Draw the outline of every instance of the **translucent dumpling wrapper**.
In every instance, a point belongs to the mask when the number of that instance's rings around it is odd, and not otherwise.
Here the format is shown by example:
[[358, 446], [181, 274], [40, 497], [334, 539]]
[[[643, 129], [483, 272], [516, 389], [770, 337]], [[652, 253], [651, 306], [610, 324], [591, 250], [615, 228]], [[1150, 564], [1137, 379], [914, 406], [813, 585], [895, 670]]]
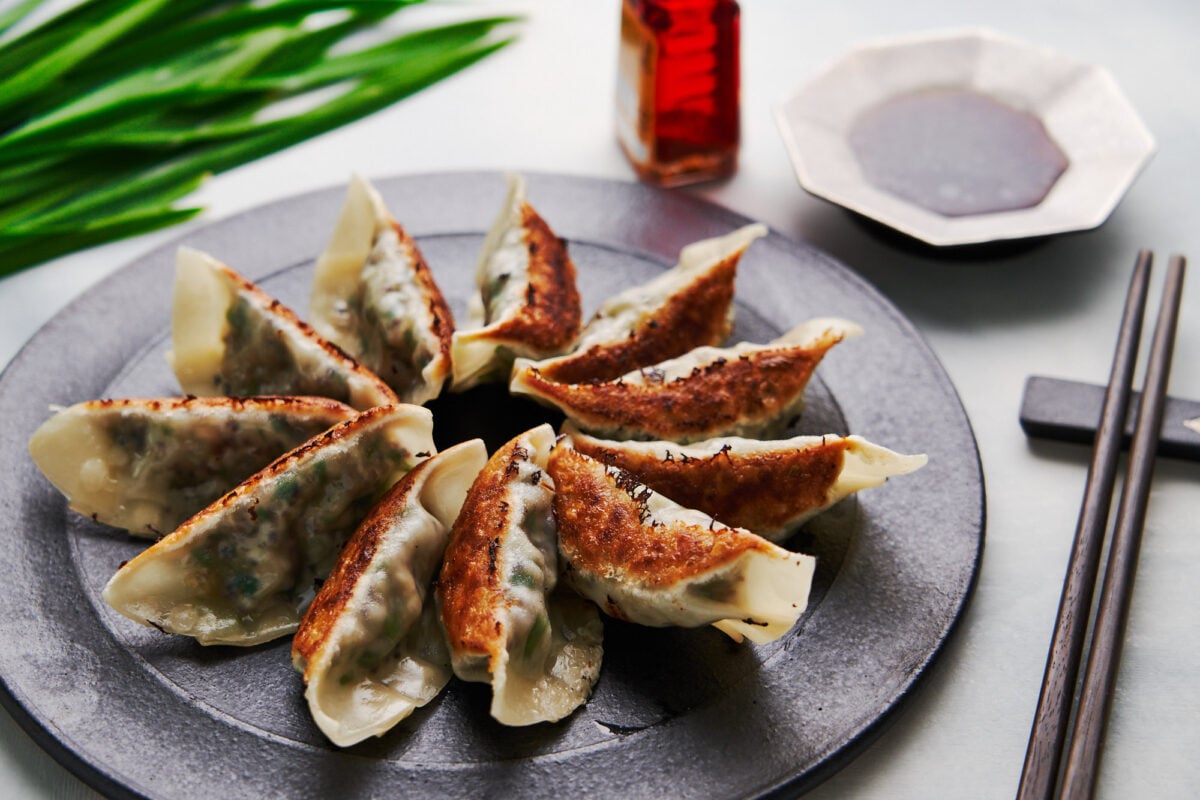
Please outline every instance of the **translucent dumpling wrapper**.
[[855, 492], [881, 485], [890, 478], [917, 470], [927, 462], [926, 455], [903, 455], [856, 436], [822, 435], [763, 441], [728, 436], [687, 445], [664, 442], [613, 441], [594, 438], [568, 427], [570, 446], [606, 465], [621, 468], [652, 489], [689, 508], [711, 515], [727, 525], [745, 528], [776, 543], [782, 541], [813, 516]]
[[343, 548], [335, 566], [307, 610], [292, 643], [293, 663], [304, 675], [306, 697], [312, 717], [332, 743], [344, 747], [384, 733], [436, 696], [452, 676], [450, 659], [430, 586], [467, 490], [488, 459], [482, 440], [475, 439], [455, 446], [417, 465], [380, 500]]
[[766, 438], [782, 435], [802, 411], [804, 389], [825, 353], [844, 338], [862, 332], [856, 324], [836, 318], [819, 318], [804, 323], [765, 345], [742, 343], [728, 348], [700, 347], [680, 357], [627, 373], [614, 381], [563, 385], [546, 379], [534, 363], [519, 359], [514, 366], [510, 390], [558, 408], [580, 429], [596, 435], [622, 439], [663, 440], [689, 442], [727, 435]]
[[94, 400], [56, 411], [29, 439], [30, 454], [41, 471], [66, 497], [71, 508], [102, 523], [125, 529], [135, 536], [156, 538], [171, 530], [284, 453], [337, 424], [357, 415], [353, 408], [326, 398], [296, 397], [234, 398], [222, 397]]
[[582, 383], [612, 380], [632, 370], [686, 354], [696, 347], [722, 345], [732, 328], [734, 313], [733, 300], [738, 263], [751, 242], [767, 234], [766, 226], [754, 223], [723, 236], [692, 243], [682, 249], [677, 265], [644, 284], [630, 288], [604, 301], [582, 332], [574, 353], [537, 363], [542, 378], [559, 383]]
[[435, 452], [430, 411], [413, 405], [379, 406], [335, 427], [280, 457], [120, 568], [103, 590], [103, 598], [122, 615], [165, 632], [190, 635], [203, 644], [254, 645], [293, 632], [312, 593], [315, 581], [326, 578], [341, 547], [380, 496], [408, 471]]
[[178, 250], [173, 307], [171, 364], [183, 390], [189, 394], [203, 396], [309, 395], [333, 398], [360, 410], [400, 402], [385, 382], [299, 320], [291, 310], [228, 267], [200, 251], [184, 247]]
[[567, 581], [611, 616], [643, 625], [697, 627], [711, 624], [737, 641], [770, 642], [788, 633], [806, 608], [816, 561], [811, 556], [790, 552], [744, 529], [729, 527], [696, 510], [686, 508], [643, 485], [622, 469], [607, 466], [564, 445], [552, 452], [548, 467], [555, 484], [555, 513], [559, 527], [559, 545]]
[[364, 180], [353, 176], [329, 244], [317, 261], [310, 305], [310, 320], [313, 328], [387, 382], [403, 402], [420, 404], [437, 397], [450, 374], [450, 346], [454, 325], [452, 313], [415, 241], [391, 216], [377, 191]]
[[575, 268], [566, 246], [526, 200], [524, 178], [510, 174], [508, 195], [497, 219], [484, 240], [476, 275], [478, 293], [470, 299], [467, 326], [455, 332], [452, 344], [453, 390], [463, 390], [481, 383], [507, 381], [515, 357], [542, 359], [564, 353], [573, 345], [581, 329], [581, 301], [576, 285]]
[[516, 726], [555, 721], [565, 717], [586, 701], [598, 676], [602, 655], [602, 626], [593, 604], [557, 588], [558, 568], [555, 519], [552, 506], [554, 487], [545, 470], [555, 433], [547, 424], [514, 438], [493, 455], [472, 486], [452, 532], [437, 585], [437, 597], [456, 676], [466, 680], [492, 684], [491, 715], [503, 724]]

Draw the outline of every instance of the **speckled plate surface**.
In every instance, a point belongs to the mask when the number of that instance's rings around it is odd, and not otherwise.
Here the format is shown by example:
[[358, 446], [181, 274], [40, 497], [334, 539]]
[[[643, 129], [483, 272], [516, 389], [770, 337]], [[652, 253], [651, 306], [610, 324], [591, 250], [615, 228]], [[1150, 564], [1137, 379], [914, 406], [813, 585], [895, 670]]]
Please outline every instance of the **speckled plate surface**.
[[[798, 433], [856, 433], [903, 452], [926, 452], [929, 466], [844, 503], [817, 519], [788, 544], [820, 558], [812, 602], [800, 624], [781, 641], [762, 647], [736, 645], [715, 630], [647, 629], [606, 620], [605, 658], [599, 683], [589, 704], [562, 723], [508, 730], [489, 719], [487, 687], [453, 681], [444, 694], [385, 736], [342, 751], [330, 747], [310, 720], [286, 640], [255, 648], [205, 647], [134, 624], [104, 606], [98, 592], [119, 565], [146, 545], [74, 514], [28, 459], [26, 441], [54, 405], [104, 397], [178, 394], [166, 361], [174, 245], [152, 252], [93, 288], [36, 334], [0, 378], [4, 480], [0, 482], [0, 551], [8, 576], [0, 585], [0, 670], [5, 704], [36, 740], [90, 785], [114, 797], [183, 798], [418, 797], [712, 797], [799, 794], [845, 764], [877, 733], [927, 671], [959, 617], [972, 588], [983, 543], [984, 489], [974, 437], [952, 385], [931, 351], [900, 313], [856, 275], [817, 250], [774, 233], [750, 247], [738, 272], [736, 340], [766, 341], [807, 317], [836, 314], [859, 321], [868, 332], [833, 349], [818, 371]], [[670, 266], [684, 243], [729, 231], [748, 221], [716, 206], [634, 184], [537, 174], [529, 176], [529, 199], [571, 247], [588, 315], [604, 297]], [[265, 206], [187, 234], [183, 243], [209, 251], [304, 314], [313, 257], [323, 247], [345, 191], [337, 187]], [[450, 172], [377, 181], [396, 218], [417, 238], [456, 314], [462, 315], [473, 284], [475, 254], [505, 192], [502, 174]], [[439, 446], [482, 434], [491, 447], [552, 414], [498, 389], [480, 389], [433, 404]]]

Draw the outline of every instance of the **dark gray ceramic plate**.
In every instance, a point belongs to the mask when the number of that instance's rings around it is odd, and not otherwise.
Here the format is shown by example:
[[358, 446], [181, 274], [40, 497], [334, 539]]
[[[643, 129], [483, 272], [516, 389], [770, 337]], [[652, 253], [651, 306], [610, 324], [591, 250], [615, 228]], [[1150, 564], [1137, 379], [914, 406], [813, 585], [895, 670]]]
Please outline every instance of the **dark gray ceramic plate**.
[[[73, 514], [27, 458], [26, 441], [54, 404], [65, 405], [98, 397], [178, 393], [163, 357], [169, 326], [174, 246], [154, 251], [89, 291], [35, 335], [0, 379], [4, 479], [0, 484], [0, 556], [9, 573], [0, 587], [0, 662], [6, 705], [40, 743], [89, 784], [116, 797], [203, 798], [439, 796], [710, 797], [799, 794], [847, 762], [880, 729], [929, 667], [958, 618], [972, 587], [983, 541], [984, 485], [972, 431], [953, 388], [931, 351], [901, 314], [856, 275], [812, 248], [773, 234], [751, 246], [739, 269], [737, 338], [764, 341], [812, 315], [839, 315], [859, 321], [868, 333], [836, 347], [819, 369], [799, 431], [854, 432], [901, 451], [929, 453], [929, 466], [847, 502], [817, 519], [790, 544], [821, 558], [812, 603], [802, 622], [784, 639], [766, 647], [737, 646], [714, 630], [647, 629], [606, 621], [605, 665], [589, 705], [559, 724], [507, 730], [489, 719], [487, 687], [453, 682], [443, 695], [383, 738], [342, 751], [330, 747], [310, 721], [286, 641], [253, 649], [207, 648], [136, 625], [110, 611], [98, 597], [105, 580], [145, 544]], [[638, 185], [562, 176], [531, 175], [528, 195], [558, 233], [569, 240], [588, 312], [605, 296], [670, 266], [682, 245], [748, 222], [730, 211]], [[187, 234], [185, 243], [209, 251], [303, 312], [313, 257], [325, 243], [344, 193], [339, 187], [272, 204]], [[378, 182], [392, 211], [418, 239], [457, 313], [472, 290], [475, 252], [504, 195], [502, 175], [467, 173], [404, 177]], [[480, 391], [437, 401], [434, 417], [440, 445], [482, 433], [492, 446], [549, 414], [500, 391]]]

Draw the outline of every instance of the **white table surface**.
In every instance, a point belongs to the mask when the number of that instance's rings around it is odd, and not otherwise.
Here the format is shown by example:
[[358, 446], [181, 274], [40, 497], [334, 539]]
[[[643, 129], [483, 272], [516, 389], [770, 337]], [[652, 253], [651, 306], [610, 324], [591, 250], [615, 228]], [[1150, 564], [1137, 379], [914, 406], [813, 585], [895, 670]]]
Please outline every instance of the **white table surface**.
[[[1200, 47], [1200, 4], [1187, 0], [1012, 0], [984, 5], [942, 0], [803, 2], [792, 0], [743, 0], [743, 142], [740, 172], [726, 183], [690, 191], [818, 245], [864, 275], [914, 321], [947, 367], [975, 427], [988, 482], [987, 540], [978, 585], [964, 618], [929, 679], [886, 732], [853, 762], [809, 795], [813, 798], [1011, 798], [1018, 778], [1086, 470], [1085, 448], [1028, 442], [1016, 422], [1024, 378], [1033, 373], [1104, 382], [1131, 264], [1139, 246], [1200, 257]], [[961, 262], [911, 255], [873, 236], [846, 214], [800, 191], [774, 124], [772, 109], [782, 94], [856, 43], [878, 36], [980, 24], [1109, 68], [1158, 140], [1159, 152], [1106, 224], [1092, 232], [1060, 237], [1022, 254], [991, 261]], [[305, 190], [343, 183], [353, 170], [372, 176], [460, 169], [530, 170], [633, 179], [613, 139], [612, 109], [619, 2], [488, 1], [473, 7], [529, 12], [518, 43], [468, 71], [363, 121], [211, 180], [199, 193], [208, 210], [193, 227]], [[1196, 465], [1166, 459], [1159, 462], [1100, 784], [1103, 798], [1189, 798], [1200, 796], [1200, 635], [1196, 623], [1200, 597], [1191, 573], [1200, 568], [1195, 519], [1200, 500]], [[0, 362], [7, 363], [24, 341], [74, 296], [139, 254], [187, 231], [187, 226], [80, 253], [0, 281]], [[38, 748], [7, 714], [0, 712], [0, 798], [92, 798], [98, 796]], [[1200, 398], [1200, 276], [1187, 283], [1170, 392]]]

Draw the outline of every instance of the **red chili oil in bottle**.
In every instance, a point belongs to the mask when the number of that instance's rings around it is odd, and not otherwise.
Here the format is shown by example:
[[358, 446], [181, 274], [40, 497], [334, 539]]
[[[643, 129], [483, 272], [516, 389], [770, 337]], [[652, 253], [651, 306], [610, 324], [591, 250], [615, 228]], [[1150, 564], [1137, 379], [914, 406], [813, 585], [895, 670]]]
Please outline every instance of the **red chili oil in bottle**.
[[739, 5], [733, 0], [623, 0], [617, 100], [617, 138], [640, 179], [661, 185], [672, 186], [729, 176], [736, 170], [740, 131], [739, 108]]

